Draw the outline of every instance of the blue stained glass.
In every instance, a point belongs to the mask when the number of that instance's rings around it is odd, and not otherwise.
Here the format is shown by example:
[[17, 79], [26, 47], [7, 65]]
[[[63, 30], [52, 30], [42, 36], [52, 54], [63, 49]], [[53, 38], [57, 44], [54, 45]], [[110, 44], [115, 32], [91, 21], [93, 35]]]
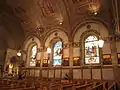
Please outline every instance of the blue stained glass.
[[53, 65], [61, 65], [62, 61], [63, 50], [62, 46], [62, 42], [60, 40], [58, 43], [57, 41], [54, 45], [53, 52], [54, 52], [53, 54], [53, 58], [54, 62], [53, 60]]

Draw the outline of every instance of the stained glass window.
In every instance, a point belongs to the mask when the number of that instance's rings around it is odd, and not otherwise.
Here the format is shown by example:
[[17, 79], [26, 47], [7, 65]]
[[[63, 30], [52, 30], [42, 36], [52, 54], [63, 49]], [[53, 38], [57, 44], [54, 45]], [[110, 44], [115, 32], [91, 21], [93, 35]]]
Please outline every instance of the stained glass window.
[[53, 47], [53, 63], [54, 67], [56, 65], [61, 65], [62, 63], [62, 58], [63, 52], [62, 43], [63, 42], [59, 41], [55, 43]]
[[99, 55], [99, 51], [98, 42], [98, 38], [95, 36], [89, 36], [85, 41], [85, 64], [96, 64], [100, 63], [100, 61], [99, 58], [100, 60]]
[[36, 61], [37, 51], [37, 45], [35, 45], [31, 48], [30, 61], [30, 66], [35, 66], [36, 65]]

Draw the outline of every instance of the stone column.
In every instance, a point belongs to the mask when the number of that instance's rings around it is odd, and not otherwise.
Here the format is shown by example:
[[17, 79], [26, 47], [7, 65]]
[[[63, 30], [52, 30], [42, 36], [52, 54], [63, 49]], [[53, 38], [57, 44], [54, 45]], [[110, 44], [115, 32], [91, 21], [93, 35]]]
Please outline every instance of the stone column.
[[111, 53], [112, 65], [115, 66], [118, 64], [117, 57], [117, 53], [116, 44], [116, 40], [115, 36], [113, 36], [111, 42]]
[[69, 44], [69, 66], [73, 66], [73, 46], [71, 41]]
[[117, 54], [116, 43], [116, 39], [114, 35], [111, 41], [111, 53], [112, 63], [113, 67], [114, 79], [115, 80], [117, 81], [118, 80], [119, 82], [120, 78], [119, 80], [120, 73], [119, 69], [120, 70], [117, 66], [118, 65]]
[[45, 48], [43, 47], [41, 50], [41, 58], [40, 67], [42, 67], [42, 65], [44, 57]]

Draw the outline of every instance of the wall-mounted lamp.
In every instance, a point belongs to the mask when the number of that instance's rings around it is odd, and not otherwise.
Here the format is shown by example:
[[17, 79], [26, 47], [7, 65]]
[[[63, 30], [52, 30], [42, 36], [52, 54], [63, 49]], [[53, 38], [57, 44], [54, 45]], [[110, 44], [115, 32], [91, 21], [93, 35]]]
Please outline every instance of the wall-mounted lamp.
[[58, 23], [61, 25], [62, 25], [62, 22]]
[[49, 46], [47, 49], [47, 53], [50, 54], [51, 52], [51, 48]]
[[100, 38], [98, 42], [99, 47], [102, 48], [104, 44], [104, 40], [103, 40]]
[[18, 55], [20, 58], [21, 54], [21, 50], [20, 49], [17, 53], [17, 57]]

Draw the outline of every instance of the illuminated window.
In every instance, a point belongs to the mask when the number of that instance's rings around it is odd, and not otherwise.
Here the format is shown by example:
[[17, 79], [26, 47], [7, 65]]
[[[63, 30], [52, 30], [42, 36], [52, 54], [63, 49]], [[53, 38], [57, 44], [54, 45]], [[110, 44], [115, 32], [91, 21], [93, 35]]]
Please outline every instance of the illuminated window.
[[62, 57], [63, 53], [62, 42], [60, 41], [58, 42], [56, 42], [53, 47], [53, 63], [54, 67], [56, 65], [61, 65], [62, 63]]
[[31, 52], [30, 57], [30, 66], [36, 66], [36, 62], [37, 50], [37, 45], [34, 45], [31, 49], [31, 50], [30, 54]]
[[98, 42], [98, 38], [95, 36], [91, 36], [87, 37], [87, 39], [85, 41], [85, 64], [99, 64], [100, 63], [99, 52]]

